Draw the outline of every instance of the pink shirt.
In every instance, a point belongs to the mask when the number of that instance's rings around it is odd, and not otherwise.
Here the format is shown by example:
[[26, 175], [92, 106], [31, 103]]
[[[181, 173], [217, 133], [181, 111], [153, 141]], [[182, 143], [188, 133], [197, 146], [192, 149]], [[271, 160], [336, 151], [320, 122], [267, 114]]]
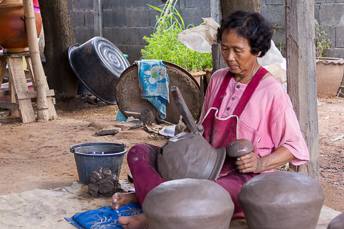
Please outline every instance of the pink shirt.
[[[237, 128], [237, 138], [244, 138], [252, 141], [255, 148], [255, 152], [261, 157], [270, 154], [280, 146], [284, 146], [294, 155], [296, 159], [292, 161], [292, 164], [297, 165], [303, 164], [309, 161], [309, 153], [304, 139], [301, 132], [300, 127], [288, 95], [284, 90], [281, 84], [269, 73], [261, 81], [248, 103], [240, 117]], [[232, 77], [226, 90], [226, 93], [216, 117], [221, 119], [226, 118], [232, 114], [244, 91], [247, 85], [237, 82]], [[229, 70], [225, 68], [217, 71], [213, 74], [205, 97], [201, 117], [202, 122], [207, 112], [214, 102], [215, 97], [226, 74]]]

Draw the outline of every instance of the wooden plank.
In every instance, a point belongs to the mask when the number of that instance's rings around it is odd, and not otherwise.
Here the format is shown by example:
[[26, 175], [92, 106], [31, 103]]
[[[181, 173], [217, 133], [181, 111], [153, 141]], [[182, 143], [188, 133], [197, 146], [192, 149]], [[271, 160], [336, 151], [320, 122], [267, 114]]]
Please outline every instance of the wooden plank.
[[[46, 97], [47, 95], [47, 102], [49, 117], [50, 120], [56, 119], [57, 118], [57, 114], [54, 106], [55, 102], [55, 100], [54, 95], [55, 95], [53, 90], [49, 90], [49, 87], [46, 78], [45, 73], [44, 76], [45, 79], [43, 83], [44, 87], [46, 88], [47, 92]], [[26, 59], [30, 75], [33, 81], [34, 87], [36, 91], [34, 95], [34, 98], [37, 98], [37, 88], [36, 81], [32, 65], [32, 62], [30, 57], [26, 57]], [[32, 95], [29, 97], [33, 98]]]
[[288, 92], [292, 100], [293, 106], [299, 121], [302, 132], [306, 140], [310, 153], [310, 162], [308, 165], [300, 167], [300, 171], [304, 172], [314, 177], [319, 176], [319, 168], [318, 159], [319, 155], [317, 103], [317, 93], [315, 67], [314, 22], [314, 0], [286, 0], [286, 29], [287, 65], [287, 74]]
[[[24, 71], [22, 64], [22, 58], [20, 57], [8, 57], [7, 60], [11, 81], [13, 85], [15, 92], [18, 97], [22, 98], [28, 93], [28, 89]], [[27, 123], [35, 121], [35, 114], [32, 105], [31, 98], [26, 98], [28, 99], [24, 99], [18, 100], [18, 102], [20, 113], [23, 123]]]
[[[32, 99], [37, 98], [37, 92], [35, 91], [30, 91], [26, 92], [21, 94], [22, 95], [17, 95], [17, 100], [21, 100], [30, 99], [28, 98]], [[51, 97], [53, 97], [55, 93], [54, 94], [54, 90], [48, 90], [46, 93], [48, 98]]]
[[1, 89], [1, 85], [3, 81], [5, 75], [6, 69], [6, 58], [0, 56], [0, 87]]

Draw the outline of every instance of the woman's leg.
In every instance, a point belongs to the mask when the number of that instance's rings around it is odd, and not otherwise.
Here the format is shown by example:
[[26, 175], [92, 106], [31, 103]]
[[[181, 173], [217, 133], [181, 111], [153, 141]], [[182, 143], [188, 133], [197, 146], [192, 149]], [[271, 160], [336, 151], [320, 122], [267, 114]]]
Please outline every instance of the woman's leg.
[[229, 174], [225, 176], [219, 178], [216, 182], [217, 183], [223, 187], [230, 195], [234, 204], [234, 210], [233, 219], [244, 218], [245, 216], [243, 211], [239, 204], [239, 201], [238, 196], [244, 184], [256, 175], [257, 174], [244, 174], [236, 173], [236, 172], [233, 174]]
[[160, 150], [160, 148], [152, 145], [144, 144], [137, 144], [130, 149], [128, 153], [127, 158], [128, 164], [133, 178], [135, 189], [137, 199], [140, 204], [142, 204], [145, 198], [149, 191], [150, 191], [157, 186], [165, 181], [156, 170], [157, 166], [156, 167], [157, 159], [157, 154]]

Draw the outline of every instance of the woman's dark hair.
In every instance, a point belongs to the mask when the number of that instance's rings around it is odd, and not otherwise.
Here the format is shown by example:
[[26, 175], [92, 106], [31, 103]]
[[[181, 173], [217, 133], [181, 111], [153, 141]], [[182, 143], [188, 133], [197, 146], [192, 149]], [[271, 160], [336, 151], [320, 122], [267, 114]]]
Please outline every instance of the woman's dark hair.
[[258, 13], [254, 12], [236, 11], [221, 21], [221, 25], [218, 30], [217, 37], [217, 41], [221, 43], [223, 32], [231, 30], [236, 30], [237, 34], [247, 39], [251, 48], [251, 53], [255, 55], [259, 54], [259, 57], [263, 57], [270, 48], [273, 33], [272, 26], [263, 16]]

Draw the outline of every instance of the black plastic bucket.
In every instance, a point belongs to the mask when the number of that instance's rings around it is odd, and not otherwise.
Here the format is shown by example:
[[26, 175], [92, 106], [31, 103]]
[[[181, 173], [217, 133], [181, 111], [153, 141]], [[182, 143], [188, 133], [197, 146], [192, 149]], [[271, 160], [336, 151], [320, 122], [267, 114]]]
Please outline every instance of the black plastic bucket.
[[95, 143], [87, 143], [79, 144], [71, 146], [70, 150], [74, 155], [75, 160], [80, 183], [88, 184], [90, 176], [93, 171], [97, 170], [101, 167], [111, 169], [112, 173], [119, 176], [120, 171], [123, 160], [124, 155], [126, 152], [124, 144], [120, 144], [101, 142]]

